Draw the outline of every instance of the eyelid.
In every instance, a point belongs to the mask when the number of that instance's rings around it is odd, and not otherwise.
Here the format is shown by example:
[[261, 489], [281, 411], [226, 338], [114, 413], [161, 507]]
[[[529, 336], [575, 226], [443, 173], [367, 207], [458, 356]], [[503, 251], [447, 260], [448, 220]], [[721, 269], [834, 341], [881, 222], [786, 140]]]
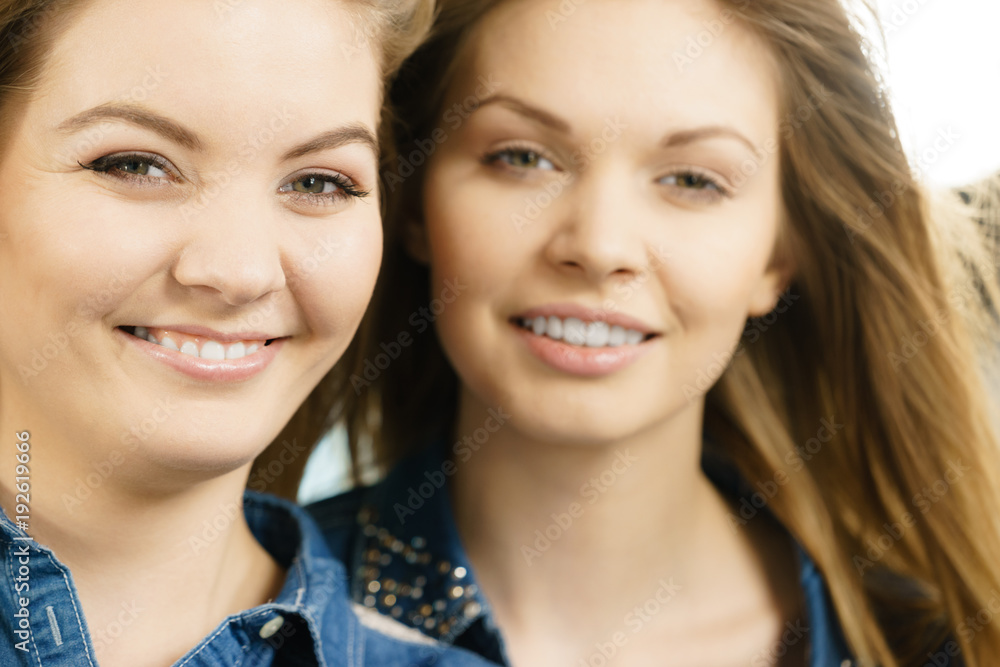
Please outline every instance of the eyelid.
[[[307, 168], [294, 173], [282, 181], [278, 191], [288, 198], [314, 206], [318, 203], [326, 205], [357, 199], [363, 199], [371, 195], [370, 191], [361, 189], [353, 178], [344, 173], [333, 170], [318, 168]], [[315, 176], [333, 183], [337, 187], [337, 191], [329, 193], [306, 193], [281, 190], [285, 187], [310, 176]]]
[[[535, 153], [541, 158], [549, 161], [553, 166], [553, 171], [563, 171], [556, 156], [546, 148], [538, 144], [522, 140], [513, 140], [511, 141], [502, 143], [488, 150], [483, 159], [484, 164], [493, 164], [501, 154], [511, 152], [530, 152]], [[508, 169], [523, 171], [527, 170], [509, 165], [505, 165]]]
[[667, 186], [687, 193], [683, 195], [690, 198], [713, 199], [723, 198], [728, 199], [735, 195], [736, 189], [721, 175], [713, 171], [692, 165], [681, 164], [673, 167], [660, 175], [656, 180], [659, 184], [663, 179], [673, 176], [694, 175], [710, 183], [715, 186], [717, 194], [706, 194], [705, 190], [700, 190], [678, 186]]
[[184, 180], [178, 169], [167, 159], [157, 154], [143, 151], [123, 151], [104, 155], [86, 164], [77, 162], [83, 168], [105, 176], [123, 182], [148, 186], [155, 186], [163, 183], [164, 179], [160, 177], [136, 174], [127, 174], [123, 172], [113, 172], [112, 167], [131, 160], [145, 161], [165, 172], [170, 179], [176, 182]]

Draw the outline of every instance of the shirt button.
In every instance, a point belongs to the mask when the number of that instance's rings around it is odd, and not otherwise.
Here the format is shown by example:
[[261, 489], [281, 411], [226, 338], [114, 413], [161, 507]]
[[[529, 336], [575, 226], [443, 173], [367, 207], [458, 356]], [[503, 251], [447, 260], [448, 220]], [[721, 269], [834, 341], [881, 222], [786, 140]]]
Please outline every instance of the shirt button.
[[268, 639], [277, 633], [284, 624], [285, 620], [282, 616], [276, 615], [261, 627], [259, 632], [259, 636], [264, 639]]

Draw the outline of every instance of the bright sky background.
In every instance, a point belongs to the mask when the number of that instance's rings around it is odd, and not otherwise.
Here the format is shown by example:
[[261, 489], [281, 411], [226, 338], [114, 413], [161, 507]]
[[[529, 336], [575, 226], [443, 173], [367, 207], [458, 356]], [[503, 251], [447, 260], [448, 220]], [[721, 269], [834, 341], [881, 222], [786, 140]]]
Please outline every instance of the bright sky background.
[[889, 71], [887, 76], [902, 141], [912, 158], [930, 148], [939, 132], [951, 129], [959, 139], [923, 172], [926, 181], [936, 185], [951, 186], [970, 183], [1000, 169], [1000, 0], [879, 0], [878, 5], [887, 40]]

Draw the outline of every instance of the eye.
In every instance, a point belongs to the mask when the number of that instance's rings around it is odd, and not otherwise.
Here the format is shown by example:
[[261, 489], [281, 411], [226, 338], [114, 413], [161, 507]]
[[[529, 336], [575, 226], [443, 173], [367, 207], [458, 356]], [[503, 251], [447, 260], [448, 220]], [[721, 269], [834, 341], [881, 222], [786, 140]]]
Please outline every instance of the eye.
[[710, 202], [718, 201], [732, 196], [731, 190], [716, 179], [707, 174], [691, 170], [683, 170], [661, 177], [657, 182], [677, 192], [678, 196], [685, 197], [699, 201]]
[[554, 163], [540, 152], [531, 148], [509, 147], [492, 153], [486, 156], [485, 163], [491, 164], [518, 170], [540, 170], [553, 171], [557, 169]]
[[141, 183], [149, 183], [180, 178], [176, 170], [163, 158], [154, 154], [136, 153], [118, 153], [101, 157], [87, 164], [77, 163], [85, 169], [106, 175], [120, 180]]
[[369, 192], [359, 189], [350, 178], [342, 174], [334, 173], [305, 173], [294, 177], [278, 188], [279, 192], [286, 193], [294, 199], [308, 204], [323, 205], [353, 199], [359, 199], [368, 196]]

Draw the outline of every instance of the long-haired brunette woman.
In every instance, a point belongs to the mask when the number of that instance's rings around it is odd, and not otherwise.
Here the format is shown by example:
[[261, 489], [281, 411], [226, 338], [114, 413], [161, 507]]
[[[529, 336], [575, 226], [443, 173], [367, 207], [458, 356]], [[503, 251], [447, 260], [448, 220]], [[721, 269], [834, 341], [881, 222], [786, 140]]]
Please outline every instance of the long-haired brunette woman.
[[400, 463], [384, 482], [315, 507], [338, 553], [350, 562], [356, 600], [433, 635], [514, 665], [946, 665], [960, 652], [966, 666], [987, 667], [1000, 655], [999, 460], [981, 369], [996, 349], [996, 266], [971, 215], [929, 202], [900, 147], [888, 103], [855, 19], [837, 0], [674, 1], [445, 0], [434, 34], [393, 89], [403, 133], [399, 160], [386, 181], [407, 194], [392, 221], [395, 233], [371, 331], [353, 378], [353, 443], [359, 462]]

